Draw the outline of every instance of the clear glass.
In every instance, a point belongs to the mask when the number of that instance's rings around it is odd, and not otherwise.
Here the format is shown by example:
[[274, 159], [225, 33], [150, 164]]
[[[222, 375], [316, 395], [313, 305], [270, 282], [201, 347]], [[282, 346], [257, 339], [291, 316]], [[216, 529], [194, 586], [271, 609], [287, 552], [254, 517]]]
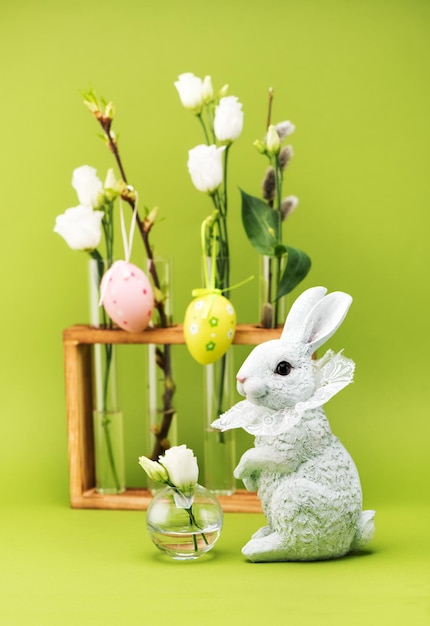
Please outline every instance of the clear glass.
[[[155, 460], [169, 448], [177, 444], [177, 415], [175, 405], [174, 359], [175, 355], [174, 345], [166, 344], [155, 345], [150, 343], [147, 347], [147, 410], [149, 425], [148, 433], [147, 456]], [[148, 272], [152, 277], [153, 283], [158, 284], [158, 288], [162, 295], [162, 309], [155, 310], [152, 325], [159, 327], [166, 327], [172, 324], [172, 268], [170, 259], [157, 259], [148, 265]], [[148, 480], [148, 485], [152, 492], [160, 489], [160, 484]]]
[[177, 444], [177, 415], [174, 403], [174, 395], [175, 391], [173, 378], [174, 366], [174, 352], [171, 345], [158, 345], [148, 344], [147, 349], [147, 401], [149, 421], [149, 433], [148, 456], [157, 461], [159, 454], [164, 454], [165, 450]]
[[205, 420], [204, 449], [205, 485], [219, 495], [232, 495], [236, 488], [236, 482], [233, 474], [236, 463], [236, 437], [234, 429], [224, 432], [212, 428], [211, 423], [234, 404], [235, 379], [233, 365], [233, 353], [231, 347], [224, 356], [214, 363], [204, 367], [204, 391], [205, 409], [204, 416]]
[[286, 297], [284, 296], [277, 300], [275, 298], [277, 290], [277, 285], [286, 265], [287, 257], [275, 258], [262, 255], [260, 261], [260, 278], [259, 282], [260, 294], [259, 303], [260, 325], [264, 328], [275, 328], [280, 325], [284, 324], [286, 317]]
[[223, 521], [223, 514], [221, 506], [213, 493], [200, 485], [196, 485], [194, 492], [194, 500], [190, 509], [181, 508], [177, 507], [174, 496], [176, 492], [170, 487], [165, 487], [154, 496], [148, 508], [146, 516], [148, 532], [155, 546], [161, 551], [175, 560], [190, 560], [199, 558], [213, 548], [220, 535]]
[[122, 412], [105, 412], [93, 411], [95, 451], [96, 488], [99, 493], [106, 494], [117, 494], [123, 492], [125, 488], [124, 457], [123, 424], [123, 417]]
[[[117, 377], [116, 346], [109, 344], [94, 344], [93, 349], [93, 416], [96, 487], [98, 492], [106, 494], [122, 493], [125, 489], [124, 439], [123, 432], [123, 416], [119, 406]], [[90, 315], [91, 325], [99, 327], [110, 328], [114, 325], [103, 308], [99, 306], [99, 287], [102, 276], [112, 263], [105, 260], [97, 261], [91, 258], [89, 266], [89, 285]]]

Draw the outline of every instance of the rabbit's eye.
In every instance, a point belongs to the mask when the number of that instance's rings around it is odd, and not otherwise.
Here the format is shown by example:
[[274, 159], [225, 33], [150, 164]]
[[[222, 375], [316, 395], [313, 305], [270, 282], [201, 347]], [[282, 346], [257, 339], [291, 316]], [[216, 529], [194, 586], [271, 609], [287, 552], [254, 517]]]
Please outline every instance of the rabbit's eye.
[[275, 372], [276, 373], [282, 376], [287, 376], [290, 372], [292, 368], [291, 364], [285, 361], [281, 361], [276, 367]]

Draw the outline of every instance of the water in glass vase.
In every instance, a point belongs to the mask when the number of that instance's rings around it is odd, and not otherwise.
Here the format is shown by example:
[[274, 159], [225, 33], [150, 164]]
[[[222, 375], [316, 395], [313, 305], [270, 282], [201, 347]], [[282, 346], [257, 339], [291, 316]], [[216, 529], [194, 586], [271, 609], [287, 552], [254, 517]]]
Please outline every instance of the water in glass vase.
[[94, 446], [95, 458], [96, 488], [99, 493], [106, 494], [117, 494], [125, 491], [123, 427], [123, 416], [121, 411], [94, 411], [93, 416], [95, 447]]
[[218, 539], [222, 528], [223, 515], [221, 507], [214, 494], [200, 485], [196, 485], [194, 491], [194, 498], [190, 509], [178, 507], [175, 501], [175, 492], [171, 487], [167, 487], [156, 493], [147, 510], [147, 529], [154, 544], [157, 548], [168, 556], [176, 560], [189, 560], [196, 559], [211, 550]]
[[221, 523], [215, 527], [196, 531], [168, 532], [162, 531], [151, 525], [147, 525], [150, 530], [151, 538], [155, 546], [172, 558], [176, 560], [189, 560], [196, 559], [211, 549], [219, 537], [221, 529]]
[[236, 465], [236, 435], [234, 430], [223, 432], [213, 428], [211, 424], [234, 404], [234, 394], [235, 384], [232, 349], [229, 349], [227, 353], [220, 359], [204, 368], [205, 386], [204, 390], [205, 412], [204, 452], [205, 468], [205, 483], [207, 487], [219, 495], [231, 495], [235, 492], [236, 484], [234, 476], [234, 469]]

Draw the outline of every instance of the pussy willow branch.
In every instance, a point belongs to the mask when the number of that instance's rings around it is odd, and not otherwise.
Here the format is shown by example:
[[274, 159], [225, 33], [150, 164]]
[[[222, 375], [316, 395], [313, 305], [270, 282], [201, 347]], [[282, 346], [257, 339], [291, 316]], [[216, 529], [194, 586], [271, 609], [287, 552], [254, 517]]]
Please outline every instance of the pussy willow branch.
[[[277, 297], [277, 292], [281, 278], [281, 257], [272, 258], [268, 257], [268, 266], [267, 295], [266, 299], [268, 304], [275, 298], [274, 308], [270, 320], [265, 320], [263, 315], [262, 323], [264, 327], [272, 327], [276, 328], [278, 326], [279, 310], [280, 301]], [[280, 164], [279, 155], [275, 155], [274, 159], [271, 163], [274, 172], [276, 193], [276, 206], [278, 233], [282, 244], [282, 219], [281, 210], [282, 196], [283, 170]], [[274, 89], [270, 86], [268, 94], [268, 109], [266, 125], [266, 132], [271, 124], [271, 120], [274, 94]], [[267, 202], [273, 209], [274, 200], [272, 199]], [[275, 266], [275, 278], [273, 275], [273, 270]], [[275, 294], [271, 293], [274, 288], [276, 290]]]
[[[151, 460], [158, 460], [159, 456], [164, 454], [165, 450], [169, 447], [168, 435], [173, 418], [176, 412], [173, 406], [173, 399], [176, 388], [172, 373], [171, 345], [166, 344], [161, 347], [157, 345], [156, 354], [157, 352], [156, 364], [163, 370], [164, 385], [162, 418], [161, 425], [154, 434], [155, 442], [151, 456]], [[149, 235], [153, 224], [147, 220], [142, 220], [136, 211], [136, 223], [140, 232], [148, 260], [149, 270], [154, 285], [157, 291], [161, 293], [161, 286], [155, 262], [153, 250], [149, 240]], [[108, 142], [108, 146], [114, 157], [123, 181], [128, 186], [128, 182], [116, 140], [111, 131], [112, 119], [101, 116], [96, 116], [102, 128]], [[164, 305], [164, 301], [156, 299], [155, 306], [158, 312], [160, 320], [160, 326], [164, 328], [169, 325], [169, 319]], [[135, 211], [135, 197], [128, 189], [122, 193], [122, 198], [127, 202], [133, 211]]]
[[269, 90], [268, 112], [267, 117], [266, 127], [266, 131], [267, 131], [271, 123], [272, 105], [273, 105], [274, 91], [273, 87], [270, 87]]

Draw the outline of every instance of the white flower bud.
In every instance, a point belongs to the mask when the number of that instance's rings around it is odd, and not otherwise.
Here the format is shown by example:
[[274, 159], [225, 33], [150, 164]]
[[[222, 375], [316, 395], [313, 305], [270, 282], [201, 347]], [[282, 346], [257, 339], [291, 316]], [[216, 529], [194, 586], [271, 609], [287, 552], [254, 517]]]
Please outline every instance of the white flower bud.
[[266, 154], [267, 152], [266, 146], [264, 143], [259, 140], [255, 140], [253, 143], [253, 144], [261, 154]]
[[203, 101], [204, 103], [208, 103], [212, 101], [214, 96], [214, 94], [211, 77], [209, 76], [205, 76], [203, 80], [202, 89], [202, 93]]
[[219, 90], [218, 97], [220, 99], [226, 97], [228, 92], [229, 86], [230, 85], [226, 84]]
[[113, 119], [115, 112], [115, 108], [113, 103], [112, 102], [108, 102], [105, 108], [104, 115], [106, 118]]
[[274, 155], [278, 154], [280, 150], [281, 144], [280, 137], [274, 125], [270, 125], [267, 132], [266, 139], [266, 147], [269, 154]]
[[80, 204], [87, 207], [98, 208], [103, 200], [103, 183], [97, 176], [97, 172], [95, 168], [87, 165], [84, 165], [75, 169], [72, 176], [72, 185], [77, 193]]
[[108, 200], [112, 200], [119, 195], [119, 185], [112, 168], [109, 168], [105, 179], [104, 186], [104, 194]]
[[233, 96], [222, 97], [215, 111], [214, 130], [218, 141], [228, 143], [232, 142], [238, 138], [242, 132], [244, 115], [242, 110], [242, 106], [237, 97]]
[[156, 482], [165, 483], [168, 479], [168, 474], [166, 469], [159, 463], [148, 458], [142, 455], [139, 459], [139, 463], [146, 473], [150, 479]]

